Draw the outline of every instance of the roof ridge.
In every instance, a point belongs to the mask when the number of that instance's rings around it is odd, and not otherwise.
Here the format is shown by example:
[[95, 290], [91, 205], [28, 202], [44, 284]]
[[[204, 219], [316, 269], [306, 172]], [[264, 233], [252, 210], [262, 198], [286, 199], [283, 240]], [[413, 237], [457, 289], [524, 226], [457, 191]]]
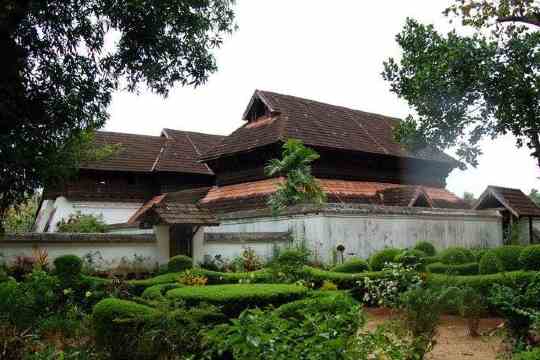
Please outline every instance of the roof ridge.
[[169, 128], [163, 128], [163, 130], [168, 131], [172, 131], [185, 133], [192, 134], [203, 135], [207, 136], [226, 137], [227, 135], [214, 134], [206, 133], [195, 131], [182, 130]]
[[161, 136], [152, 135], [144, 134], [131, 133], [123, 132], [110, 131], [96, 130], [96, 133], [106, 134], [123, 135], [136, 136], [143, 137], [156, 138], [160, 138]]

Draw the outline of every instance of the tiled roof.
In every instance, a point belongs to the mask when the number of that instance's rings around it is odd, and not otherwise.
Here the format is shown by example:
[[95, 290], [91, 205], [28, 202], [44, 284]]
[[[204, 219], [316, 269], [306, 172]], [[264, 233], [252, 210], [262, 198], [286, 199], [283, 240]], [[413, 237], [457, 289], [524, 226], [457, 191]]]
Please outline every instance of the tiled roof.
[[95, 135], [94, 141], [97, 146], [112, 145], [118, 145], [119, 149], [116, 153], [105, 159], [83, 163], [80, 169], [138, 172], [150, 172], [155, 171], [193, 173], [198, 174], [212, 174], [211, 170], [205, 165], [199, 162], [200, 154], [221, 140], [221, 136], [166, 129], [163, 136], [153, 136], [111, 132], [97, 131]]
[[457, 166], [457, 161], [442, 152], [432, 148], [427, 148], [415, 153], [408, 151], [395, 141], [393, 137], [393, 128], [398, 124], [399, 119], [360, 111], [297, 97], [265, 91], [256, 90], [250, 103], [253, 104], [255, 99], [262, 101], [270, 111], [269, 117], [253, 122], [249, 122], [224, 139], [211, 150], [203, 155], [203, 159], [209, 160], [232, 154], [251, 150], [256, 148], [292, 138], [299, 139], [309, 146], [379, 154], [402, 157], [430, 160], [447, 163], [451, 166]]
[[211, 214], [209, 210], [198, 205], [199, 200], [208, 192], [209, 187], [185, 190], [161, 195], [155, 197], [140, 208], [130, 219], [127, 223], [133, 223], [149, 221], [167, 224], [214, 225], [218, 224], [217, 219]]
[[421, 187], [417, 186], [403, 186], [399, 187], [392, 187], [382, 190], [377, 193], [381, 200], [384, 205], [393, 206], [402, 206], [404, 207], [413, 206], [420, 196], [426, 199], [427, 203], [433, 206], [431, 199], [427, 194]]
[[494, 207], [490, 205], [489, 206], [490, 198], [494, 198], [502, 206], [506, 208], [516, 216], [531, 216], [540, 217], [540, 208], [525, 194], [521, 191], [522, 190], [495, 186], [488, 186], [488, 187], [477, 201], [473, 208], [476, 209], [482, 209]]
[[[410, 206], [411, 201], [418, 191], [425, 193], [433, 207], [442, 208], [453, 208], [464, 209], [468, 208], [462, 199], [445, 189], [432, 187], [403, 185], [390, 183], [318, 179], [320, 186], [327, 195], [329, 202], [358, 203], [363, 203], [394, 206]], [[207, 195], [200, 201], [201, 205], [212, 208], [225, 209], [231, 212], [235, 207], [254, 206], [262, 206], [267, 196], [275, 192], [277, 185], [283, 179], [267, 179], [257, 181], [211, 188]], [[391, 189], [400, 189], [400, 196], [410, 195], [407, 204], [402, 201], [396, 203], [396, 198], [383, 196]]]

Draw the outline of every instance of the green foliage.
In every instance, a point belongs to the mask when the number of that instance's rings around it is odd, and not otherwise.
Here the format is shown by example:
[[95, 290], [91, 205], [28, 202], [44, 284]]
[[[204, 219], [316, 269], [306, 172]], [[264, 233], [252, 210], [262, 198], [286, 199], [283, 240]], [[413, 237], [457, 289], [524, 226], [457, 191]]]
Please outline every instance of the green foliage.
[[[402, 32], [395, 38], [402, 49], [400, 60], [390, 59], [384, 63], [383, 78], [389, 82], [391, 91], [407, 101], [416, 115], [396, 128], [396, 139], [414, 151], [430, 143], [435, 148], [443, 149], [456, 146], [458, 157], [476, 167], [478, 156], [481, 152], [478, 142], [487, 136], [492, 138], [509, 133], [515, 135], [518, 148], [525, 144], [534, 151], [533, 156], [538, 160], [540, 156], [540, 144], [537, 126], [540, 115], [540, 109], [537, 105], [540, 90], [537, 86], [540, 74], [539, 48], [540, 40], [539, 22], [529, 29], [513, 24], [503, 28], [496, 20], [498, 11], [486, 10], [480, 17], [477, 11], [470, 9], [490, 4], [501, 4], [493, 8], [504, 9], [501, 13], [512, 13], [505, 10], [512, 8], [522, 16], [523, 5], [531, 5], [533, 1], [503, 2], [485, 1], [459, 1], [455, 7], [468, 10], [458, 13], [466, 23], [479, 28], [472, 36], [462, 36], [453, 31], [445, 35], [436, 31], [432, 25], [425, 25], [408, 18]], [[494, 32], [487, 31], [490, 27]]]
[[78, 256], [74, 255], [64, 255], [57, 257], [54, 261], [55, 271], [57, 275], [61, 278], [75, 278], [81, 274], [82, 266], [82, 260]]
[[540, 207], [540, 192], [536, 189], [531, 189], [531, 190], [528, 196], [536, 205]]
[[246, 308], [255, 307], [261, 307], [269, 305], [278, 305], [302, 298], [307, 295], [307, 289], [301, 285], [281, 284], [231, 284], [227, 285], [218, 285], [199, 287], [183, 287], [171, 290], [166, 293], [167, 298], [174, 300], [181, 300], [191, 306], [203, 303], [211, 304], [222, 307], [224, 313], [231, 317], [235, 317]]
[[470, 249], [474, 256], [476, 262], [479, 262], [483, 255], [487, 252], [491, 250], [490, 248], [473, 248], [471, 249]]
[[[157, 2], [146, 0], [123, 3], [93, 0], [83, 2], [58, 0], [32, 3], [27, 1], [7, 0], [2, 3], [3, 40], [0, 47], [0, 53], [4, 54], [0, 79], [3, 127], [0, 136], [0, 168], [2, 172], [0, 179], [0, 217], [9, 206], [22, 200], [37, 189], [53, 183], [61, 183], [79, 164], [84, 134], [101, 127], [107, 119], [107, 109], [114, 91], [124, 89], [134, 92], [142, 85], [154, 92], [164, 95], [175, 85], [196, 86], [205, 82], [210, 74], [217, 69], [213, 51], [222, 45], [224, 36], [235, 30], [233, 2], [229, 0], [215, 0], [199, 2], [189, 2], [178, 0]], [[116, 40], [111, 42], [104, 41], [112, 37]]]
[[467, 318], [468, 322], [469, 334], [472, 336], [479, 336], [478, 330], [480, 318], [484, 315], [486, 315], [488, 310], [486, 302], [483, 296], [474, 289], [470, 287], [467, 287], [462, 289], [458, 289], [460, 294], [460, 300], [458, 305], [458, 309], [461, 316]]
[[470, 263], [458, 265], [449, 265], [441, 263], [434, 263], [427, 266], [427, 271], [431, 273], [439, 274], [456, 275], [478, 275], [479, 271], [479, 264], [475, 262], [474, 263]]
[[385, 276], [384, 272], [373, 272], [351, 273], [343, 273], [331, 271], [327, 271], [317, 268], [305, 266], [299, 275], [301, 279], [306, 281], [316, 287], [321, 287], [324, 281], [330, 281], [338, 286], [339, 289], [353, 289], [357, 287], [357, 282], [365, 278], [376, 279], [381, 278]]
[[336, 314], [345, 306], [348, 307], [359, 304], [347, 294], [342, 292], [334, 292], [328, 292], [329, 295], [319, 296], [315, 296], [300, 300], [293, 301], [282, 305], [274, 311], [280, 318], [291, 318], [302, 319], [306, 313], [313, 312], [328, 312]]
[[165, 284], [160, 284], [151, 286], [145, 289], [141, 295], [142, 299], [161, 301], [166, 301], [165, 295], [167, 291], [183, 286], [181, 284], [175, 283], [167, 283]]
[[479, 263], [479, 274], [493, 274], [498, 273], [504, 271], [503, 263], [494, 251], [489, 251], [484, 254]]
[[536, 360], [540, 359], [540, 348], [536, 348], [531, 350], [518, 353], [513, 355], [512, 359], [515, 360]]
[[281, 250], [277, 256], [271, 261], [270, 267], [275, 281], [282, 282], [293, 282], [300, 279], [300, 273], [305, 265], [308, 263], [310, 252], [307, 248], [300, 246], [292, 247]]
[[40, 201], [40, 195], [36, 194], [16, 205], [9, 208], [6, 212], [3, 222], [3, 227], [7, 233], [20, 233], [31, 232], [35, 219]]
[[426, 266], [430, 264], [439, 263], [440, 261], [440, 260], [439, 256], [427, 256], [423, 259]]
[[338, 286], [334, 283], [330, 281], [326, 280], [325, 280], [320, 288], [321, 291], [334, 291], [338, 290]]
[[301, 311], [296, 304], [285, 310], [281, 309], [276, 311], [249, 310], [242, 313], [238, 319], [230, 324], [220, 326], [210, 332], [210, 344], [215, 350], [217, 357], [233, 358], [239, 360], [276, 359], [348, 359], [353, 358], [350, 353], [357, 328], [365, 322], [358, 306], [344, 296], [329, 301], [325, 298], [315, 299], [299, 304], [305, 308]]
[[131, 346], [137, 337], [142, 324], [153, 316], [157, 314], [156, 310], [150, 307], [130, 301], [110, 298], [99, 301], [94, 307], [92, 316], [94, 324], [96, 342], [99, 348], [110, 353], [113, 358], [122, 359], [129, 359], [132, 355], [132, 351]]
[[294, 139], [288, 139], [283, 148], [282, 159], [271, 159], [265, 168], [266, 176], [274, 176], [278, 175], [287, 177], [283, 183], [279, 183], [277, 191], [268, 198], [268, 203], [274, 215], [277, 215], [289, 206], [305, 203], [313, 203], [317, 205], [323, 205], [326, 201], [326, 195], [321, 188], [316, 180], [311, 173], [311, 163], [318, 159], [319, 155], [312, 149], [303, 145], [301, 141]]
[[57, 231], [64, 233], [105, 233], [107, 225], [104, 222], [101, 216], [100, 217], [90, 214], [82, 214], [80, 212], [69, 216], [68, 220], [62, 219], [57, 225]]
[[415, 245], [414, 249], [422, 251], [426, 256], [435, 256], [436, 254], [436, 250], [434, 246], [431, 242], [425, 241], [420, 241]]
[[387, 263], [393, 263], [396, 256], [400, 254], [401, 250], [393, 248], [386, 248], [372, 255], [369, 260], [371, 269], [373, 271], [380, 271], [384, 268]]
[[171, 258], [170, 259], [168, 263], [167, 270], [172, 273], [180, 272], [193, 268], [193, 262], [192, 258], [189, 257], [184, 255], [178, 255]]
[[331, 270], [335, 272], [348, 273], [359, 273], [364, 272], [369, 270], [369, 266], [367, 262], [365, 260], [357, 258], [353, 258], [348, 260], [344, 263], [336, 266]]
[[498, 247], [491, 250], [501, 261], [505, 272], [506, 271], [513, 271], [520, 270], [522, 267], [519, 260], [521, 254], [524, 247], [517, 245], [506, 245], [504, 246]]
[[540, 271], [540, 245], [531, 245], [533, 246], [528, 246], [523, 249], [521, 253], [519, 258], [519, 262], [524, 270]]
[[426, 255], [423, 251], [416, 249], [411, 249], [403, 251], [394, 258], [394, 262], [399, 263], [405, 266], [413, 267], [417, 270], [421, 271], [425, 270], [425, 266], [424, 259]]
[[471, 250], [461, 247], [451, 247], [442, 251], [439, 255], [442, 263], [450, 265], [457, 265], [475, 262], [475, 257]]
[[263, 261], [256, 253], [254, 249], [250, 247], [245, 247], [240, 256], [236, 257], [232, 262], [233, 264], [233, 268], [238, 272], [249, 272], [259, 270], [263, 267]]

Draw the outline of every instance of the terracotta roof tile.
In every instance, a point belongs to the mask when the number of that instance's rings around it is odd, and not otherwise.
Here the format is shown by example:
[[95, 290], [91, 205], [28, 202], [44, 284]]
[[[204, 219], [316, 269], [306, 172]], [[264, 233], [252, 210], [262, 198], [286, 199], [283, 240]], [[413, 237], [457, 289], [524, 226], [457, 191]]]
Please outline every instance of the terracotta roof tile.
[[474, 206], [475, 209], [480, 208], [484, 208], [483, 203], [487, 197], [492, 196], [496, 198], [498, 202], [512, 212], [517, 216], [531, 216], [540, 217], [540, 208], [525, 194], [519, 189], [515, 189], [496, 186], [489, 186], [480, 197]]
[[203, 155], [203, 159], [213, 159], [249, 150], [291, 138], [302, 140], [305, 144], [310, 146], [389, 155], [399, 157], [404, 157], [430, 160], [447, 163], [451, 166], [456, 166], [457, 162], [452, 158], [444, 153], [432, 148], [427, 148], [415, 153], [406, 150], [393, 139], [393, 129], [401, 120], [380, 115], [369, 113], [292, 96], [257, 90], [254, 94], [251, 103], [257, 98], [264, 102], [271, 111], [271, 120], [267, 118], [246, 124], [224, 139], [211, 150]]

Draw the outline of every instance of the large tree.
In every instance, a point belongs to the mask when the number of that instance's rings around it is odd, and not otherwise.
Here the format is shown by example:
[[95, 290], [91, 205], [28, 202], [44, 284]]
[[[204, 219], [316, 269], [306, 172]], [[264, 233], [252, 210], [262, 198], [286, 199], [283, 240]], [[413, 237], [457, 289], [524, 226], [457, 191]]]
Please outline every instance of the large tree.
[[75, 168], [85, 152], [80, 149], [87, 142], [92, 131], [101, 127], [107, 119], [107, 108], [113, 91], [120, 89], [135, 91], [142, 85], [161, 95], [167, 95], [169, 89], [176, 84], [196, 86], [205, 82], [209, 74], [217, 69], [212, 50], [220, 46], [225, 35], [234, 29], [233, 0], [3, 0], [0, 5], [0, 219], [11, 204], [18, 202], [48, 182], [63, 178]]
[[443, 148], [456, 147], [458, 156], [467, 163], [477, 166], [477, 158], [480, 153], [479, 141], [485, 137], [492, 138], [506, 134], [514, 134], [518, 148], [525, 145], [531, 149], [531, 155], [540, 163], [540, 11], [538, 2], [531, 0], [458, 0], [444, 12], [449, 16], [461, 18], [463, 25], [474, 30], [471, 36], [462, 36], [455, 31], [445, 34], [438, 33], [432, 25], [425, 25], [408, 18], [405, 27], [396, 38], [402, 50], [401, 60], [391, 58], [384, 63], [383, 78], [391, 83], [391, 91], [407, 101], [414, 111], [396, 130], [395, 134], [398, 140], [411, 148], [422, 147], [427, 143]]

